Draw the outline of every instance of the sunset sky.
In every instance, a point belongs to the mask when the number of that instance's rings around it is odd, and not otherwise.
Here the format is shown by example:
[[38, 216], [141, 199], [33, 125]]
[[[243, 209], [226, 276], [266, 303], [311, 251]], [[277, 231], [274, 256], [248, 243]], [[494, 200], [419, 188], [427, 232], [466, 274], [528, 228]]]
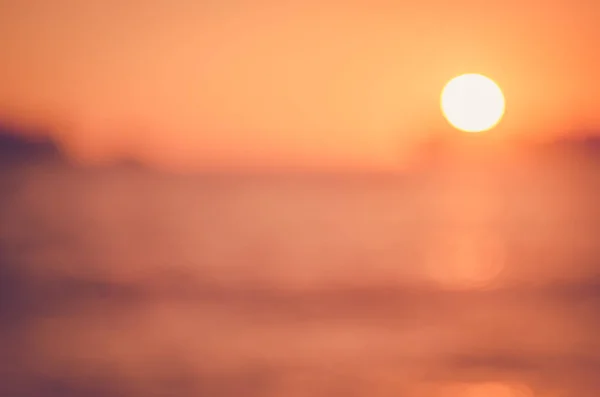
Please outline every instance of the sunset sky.
[[450, 133], [439, 107], [439, 95], [445, 83], [458, 74], [475, 72], [489, 76], [503, 88], [507, 103], [506, 117], [491, 134], [510, 135], [552, 134], [575, 129], [600, 129], [600, 27], [600, 3], [593, 0], [516, 1], [426, 0], [420, 2], [371, 0], [332, 1], [166, 0], [0, 0], [0, 114], [7, 118], [56, 124], [71, 150], [89, 159], [131, 152], [148, 159], [174, 165], [225, 163], [252, 163], [363, 166], [376, 167], [394, 164], [406, 149], [432, 132]]

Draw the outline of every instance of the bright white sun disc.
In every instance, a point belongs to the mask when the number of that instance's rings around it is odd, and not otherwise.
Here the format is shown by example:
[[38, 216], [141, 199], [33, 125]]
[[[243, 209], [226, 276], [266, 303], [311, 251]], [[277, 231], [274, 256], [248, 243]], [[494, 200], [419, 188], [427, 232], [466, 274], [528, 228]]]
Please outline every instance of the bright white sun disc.
[[441, 97], [441, 106], [443, 114], [450, 124], [460, 130], [467, 132], [481, 132], [491, 129], [499, 123], [505, 111], [505, 101], [503, 93], [497, 84], [488, 77], [478, 74], [464, 74], [453, 79], [444, 87]]

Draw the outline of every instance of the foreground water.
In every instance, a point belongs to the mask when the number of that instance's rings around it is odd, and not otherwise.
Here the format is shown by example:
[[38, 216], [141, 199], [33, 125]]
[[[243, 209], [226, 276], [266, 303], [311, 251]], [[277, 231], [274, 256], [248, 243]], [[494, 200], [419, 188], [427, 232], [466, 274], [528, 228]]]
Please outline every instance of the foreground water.
[[210, 175], [178, 177], [127, 170], [94, 171], [35, 165], [3, 173], [0, 220], [0, 396], [450, 396], [455, 397], [597, 396], [600, 391], [600, 271], [600, 210], [596, 209], [600, 193], [592, 171], [540, 168], [479, 172], [461, 170], [429, 176]]

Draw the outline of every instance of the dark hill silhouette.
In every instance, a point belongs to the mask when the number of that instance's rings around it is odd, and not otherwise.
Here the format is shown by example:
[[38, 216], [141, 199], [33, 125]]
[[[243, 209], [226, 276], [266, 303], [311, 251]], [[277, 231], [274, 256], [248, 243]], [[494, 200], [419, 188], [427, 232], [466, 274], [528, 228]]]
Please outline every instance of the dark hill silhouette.
[[58, 144], [46, 134], [28, 129], [16, 127], [6, 124], [0, 123], [0, 163], [5, 164], [36, 162], [63, 162], [64, 158]]
[[[590, 162], [600, 161], [600, 131], [587, 131], [576, 131], [567, 133], [561, 137], [546, 142], [520, 143], [515, 142], [515, 146], [526, 150], [522, 152], [528, 157], [552, 160], [562, 159]], [[459, 149], [463, 143], [465, 148], [469, 148], [476, 153], [486, 145], [476, 145], [478, 136], [467, 136], [455, 139], [451, 139], [441, 134], [437, 135], [432, 134], [433, 138], [425, 141], [418, 147], [415, 155], [417, 159], [433, 168], [445, 166], [448, 162], [452, 162], [461, 153]]]
[[561, 138], [543, 145], [542, 151], [547, 151], [551, 153], [578, 155], [587, 157], [590, 156], [600, 159], [600, 132], [596, 133], [575, 134]]

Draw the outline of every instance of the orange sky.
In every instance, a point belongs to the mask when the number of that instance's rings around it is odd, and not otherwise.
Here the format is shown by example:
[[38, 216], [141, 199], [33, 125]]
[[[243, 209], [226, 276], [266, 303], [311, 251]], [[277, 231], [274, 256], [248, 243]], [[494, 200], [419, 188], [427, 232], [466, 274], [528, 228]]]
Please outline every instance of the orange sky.
[[350, 0], [343, 2], [309, 0], [293, 2], [249, 0], [194, 1], [190, 0], [0, 0], [0, 113], [60, 121], [70, 145], [83, 156], [95, 157], [126, 150], [172, 164], [242, 163], [383, 166], [396, 162], [400, 152], [432, 131], [445, 132], [449, 129], [439, 110], [439, 95], [444, 84], [455, 75], [470, 72], [484, 73], [502, 85], [507, 101], [507, 116], [493, 134], [549, 133], [577, 128], [600, 127], [600, 27], [600, 3], [593, 0], [516, 1], [431, 0], [417, 1]]

